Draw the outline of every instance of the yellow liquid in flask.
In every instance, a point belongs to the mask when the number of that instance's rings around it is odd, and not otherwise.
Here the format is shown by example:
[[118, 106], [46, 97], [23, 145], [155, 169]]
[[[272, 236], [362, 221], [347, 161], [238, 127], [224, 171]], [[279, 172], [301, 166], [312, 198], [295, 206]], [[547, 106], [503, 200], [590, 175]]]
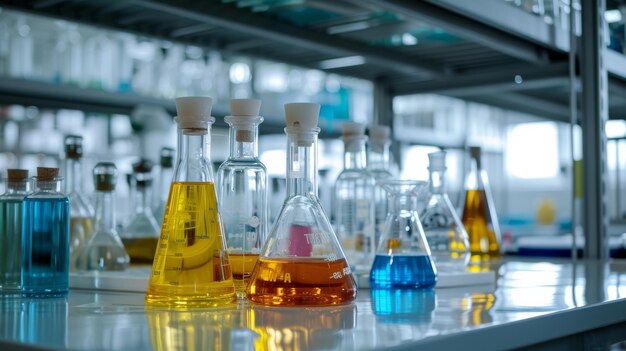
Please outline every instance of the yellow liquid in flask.
[[235, 290], [228, 258], [224, 248], [221, 225], [219, 219], [214, 183], [210, 182], [174, 182], [172, 184], [165, 212], [164, 219], [145, 299], [147, 304], [167, 306], [194, 307], [210, 307], [226, 305], [235, 301]]

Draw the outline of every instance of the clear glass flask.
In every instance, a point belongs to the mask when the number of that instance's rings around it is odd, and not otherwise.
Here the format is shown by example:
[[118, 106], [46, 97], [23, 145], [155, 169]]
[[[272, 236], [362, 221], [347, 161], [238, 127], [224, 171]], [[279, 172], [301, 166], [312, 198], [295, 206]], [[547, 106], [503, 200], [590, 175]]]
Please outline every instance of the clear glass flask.
[[225, 117], [225, 121], [230, 125], [230, 157], [219, 166], [217, 178], [219, 186], [218, 195], [220, 215], [223, 221], [226, 243], [235, 286], [238, 298], [245, 298], [245, 289], [265, 241], [268, 222], [267, 181], [267, 172], [265, 167], [258, 158], [258, 125], [263, 122], [263, 117], [258, 116], [261, 100], [245, 99], [232, 99], [231, 104], [231, 116]]
[[155, 190], [153, 213], [160, 229], [162, 223], [170, 187], [171, 185], [173, 174], [173, 167], [175, 154], [175, 150], [173, 148], [163, 147], [160, 152], [160, 169], [158, 183]]
[[253, 272], [246, 290], [247, 299], [256, 304], [280, 306], [313, 306], [345, 304], [356, 298], [356, 285], [349, 266], [334, 231], [317, 197], [317, 137], [320, 130], [317, 126], [320, 105], [308, 103], [285, 104], [287, 126], [285, 130], [288, 138], [287, 177], [287, 197], [272, 229]]
[[389, 127], [378, 125], [369, 126], [369, 135], [367, 157], [367, 168], [375, 179], [377, 183], [374, 189], [375, 217], [375, 246], [379, 243], [380, 236], [383, 231], [388, 211], [388, 204], [387, 193], [379, 184], [380, 181], [392, 178], [390, 155], [391, 138], [390, 140], [391, 131]]
[[375, 210], [374, 193], [376, 182], [374, 178], [366, 168], [366, 154], [365, 145], [367, 138], [364, 134], [365, 126], [359, 123], [349, 122], [343, 124], [344, 158], [344, 170], [339, 174], [335, 183], [334, 199], [336, 228], [338, 237], [349, 263], [359, 271], [369, 269], [373, 260], [375, 251]]
[[426, 203], [426, 207], [420, 212], [420, 218], [431, 251], [431, 255], [439, 271], [464, 270], [470, 258], [468, 235], [445, 190], [446, 153], [442, 151], [428, 154], [429, 158], [430, 196]]
[[471, 164], [469, 173], [466, 180], [465, 187], [466, 191], [462, 217], [462, 221], [468, 234], [470, 246], [471, 257], [470, 262], [479, 262], [500, 257], [500, 249], [501, 235], [497, 216], [490, 189], [488, 176], [481, 164], [481, 151], [480, 147], [470, 147]]
[[28, 170], [18, 169], [8, 169], [7, 188], [6, 192], [0, 196], [0, 293], [16, 293], [20, 291], [21, 287], [22, 220], [22, 209], [24, 196], [27, 196], [30, 190], [30, 182], [28, 178]]
[[210, 127], [215, 119], [210, 116], [212, 99], [208, 97], [185, 97], [176, 99], [178, 130], [178, 150], [176, 165], [160, 236], [145, 299], [147, 304], [186, 307], [209, 307], [229, 304], [235, 301], [235, 289], [228, 257], [226, 251], [210, 160]]
[[96, 192], [96, 209], [94, 231], [86, 243], [79, 248], [76, 257], [76, 267], [77, 271], [118, 271], [126, 269], [129, 265], [130, 259], [119, 237], [116, 229], [115, 210], [115, 199], [114, 194], [116, 186], [118, 173], [115, 164], [108, 162], [100, 162], [94, 168], [93, 173]]
[[90, 203], [85, 197], [82, 186], [82, 166], [83, 146], [82, 148], [83, 139], [81, 136], [69, 135], [65, 137], [65, 166], [64, 170], [65, 182], [65, 192], [70, 201], [70, 269], [75, 271], [75, 266], [76, 252], [80, 245], [85, 244], [93, 229], [92, 221], [94, 213]]
[[133, 264], [152, 264], [154, 257], [159, 237], [160, 229], [152, 212], [151, 206], [152, 184], [152, 163], [146, 159], [133, 164], [133, 176], [131, 181], [134, 182], [135, 198], [133, 202], [135, 206], [134, 214], [129, 222], [123, 229], [120, 237]]
[[388, 193], [390, 208], [385, 225], [385, 229], [381, 237], [374, 262], [370, 274], [371, 288], [432, 288], [436, 283], [437, 270], [431, 259], [431, 252], [416, 210], [418, 194], [427, 186], [426, 182], [407, 180], [392, 180], [380, 181], [382, 186]]
[[24, 198], [22, 213], [22, 281], [22, 295], [26, 297], [61, 297], [67, 294], [69, 287], [69, 199], [61, 191], [61, 180], [58, 176], [58, 168], [47, 168], [37, 167], [36, 190]]

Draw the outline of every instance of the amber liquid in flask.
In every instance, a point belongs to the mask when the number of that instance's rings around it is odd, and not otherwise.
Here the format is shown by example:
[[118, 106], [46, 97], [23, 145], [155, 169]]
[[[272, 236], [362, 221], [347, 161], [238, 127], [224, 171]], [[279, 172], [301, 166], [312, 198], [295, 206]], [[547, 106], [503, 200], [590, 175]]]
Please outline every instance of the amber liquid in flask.
[[147, 304], [174, 307], [212, 307], [226, 305], [235, 301], [235, 290], [223, 236], [209, 156], [209, 129], [215, 118], [210, 117], [211, 98], [189, 97], [176, 99], [178, 115], [179, 136], [177, 164], [166, 207], [158, 245], [145, 298]]
[[500, 257], [500, 234], [498, 221], [490, 191], [488, 179], [486, 172], [481, 167], [480, 148], [471, 146], [470, 151], [472, 158], [471, 168], [466, 181], [466, 191], [462, 219], [469, 238], [470, 252], [471, 256], [470, 263], [476, 263]]
[[270, 306], [313, 306], [336, 305], [348, 303], [356, 297], [356, 285], [350, 268], [333, 229], [317, 198], [317, 168], [316, 164], [319, 104], [286, 104], [288, 147], [287, 172], [287, 197], [253, 272], [246, 290], [246, 296], [250, 302]]

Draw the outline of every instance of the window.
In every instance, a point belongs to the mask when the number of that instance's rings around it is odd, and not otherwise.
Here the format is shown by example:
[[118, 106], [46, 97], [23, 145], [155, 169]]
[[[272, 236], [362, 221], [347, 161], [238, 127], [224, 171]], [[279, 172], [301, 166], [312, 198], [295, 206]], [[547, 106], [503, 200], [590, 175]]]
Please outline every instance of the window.
[[526, 123], [518, 124], [509, 128], [506, 144], [506, 170], [509, 175], [514, 178], [530, 179], [553, 178], [557, 176], [559, 171], [558, 138], [558, 134], [557, 125], [552, 122], [539, 122], [535, 123]]

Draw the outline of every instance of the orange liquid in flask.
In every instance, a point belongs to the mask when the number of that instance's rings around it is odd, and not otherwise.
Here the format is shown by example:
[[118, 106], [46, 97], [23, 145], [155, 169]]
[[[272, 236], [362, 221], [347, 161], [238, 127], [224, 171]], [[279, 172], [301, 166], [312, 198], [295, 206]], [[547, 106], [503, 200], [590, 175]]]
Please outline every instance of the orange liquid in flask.
[[462, 221], [465, 227], [469, 237], [471, 257], [471, 261], [480, 261], [500, 257], [500, 248], [494, 231], [491, 226], [491, 220], [488, 213], [488, 209], [485, 194], [483, 190], [467, 190], [466, 195], [465, 204], [463, 212]]
[[174, 182], [171, 187], [158, 246], [146, 295], [146, 304], [191, 307], [208, 307], [229, 304], [235, 300], [235, 292], [229, 260], [224, 248], [224, 243], [218, 214], [214, 184], [210, 182]]
[[247, 296], [250, 301], [266, 305], [288, 306], [319, 305], [334, 305], [347, 303], [353, 300], [356, 295], [355, 284], [346, 260], [340, 259], [330, 262], [322, 258], [261, 258], [250, 283]]

